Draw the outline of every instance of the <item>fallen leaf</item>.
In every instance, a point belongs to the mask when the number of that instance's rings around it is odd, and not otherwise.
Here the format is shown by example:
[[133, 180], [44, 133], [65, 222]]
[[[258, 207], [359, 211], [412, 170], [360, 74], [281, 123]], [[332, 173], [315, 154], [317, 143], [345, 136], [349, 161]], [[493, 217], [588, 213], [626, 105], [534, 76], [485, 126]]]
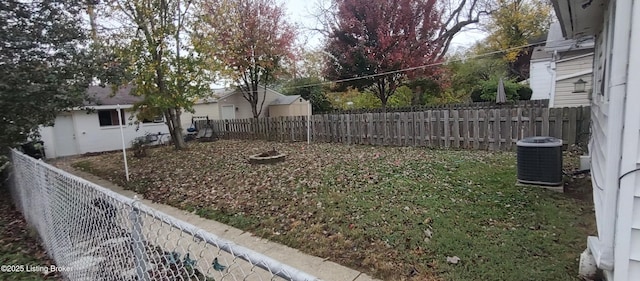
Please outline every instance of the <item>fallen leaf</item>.
[[448, 256], [446, 259], [447, 262], [453, 264], [458, 264], [460, 260], [460, 258], [456, 256], [450, 257]]

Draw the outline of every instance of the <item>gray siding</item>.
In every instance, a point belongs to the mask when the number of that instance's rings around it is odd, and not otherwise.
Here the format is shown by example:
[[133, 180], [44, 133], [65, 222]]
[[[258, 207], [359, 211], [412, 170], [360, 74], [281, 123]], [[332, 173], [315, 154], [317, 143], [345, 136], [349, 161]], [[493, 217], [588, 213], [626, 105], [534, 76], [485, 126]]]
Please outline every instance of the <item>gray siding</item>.
[[[588, 93], [592, 86], [592, 75], [588, 74], [568, 79], [560, 80], [556, 82], [556, 91], [554, 100], [553, 107], [569, 107], [586, 106], [590, 105], [589, 95]], [[575, 88], [574, 83], [580, 79], [582, 79], [587, 82], [585, 89], [585, 92], [574, 92]]]
[[[562, 79], [556, 81], [555, 97], [554, 98], [553, 107], [564, 107], [585, 106], [590, 105], [589, 95], [588, 92], [592, 87], [593, 75], [589, 74], [568, 78], [563, 77], [572, 76], [585, 71], [593, 69], [593, 55], [584, 56], [584, 52], [569, 56], [565, 55], [556, 65], [556, 79]], [[586, 91], [581, 93], [574, 93], [574, 83], [580, 79], [582, 79], [587, 82]], [[581, 57], [574, 58], [577, 56], [583, 56]], [[567, 59], [572, 57], [575, 59]]]
[[556, 69], [557, 73], [557, 77], [568, 75], [578, 72], [586, 70], [592, 69], [593, 63], [593, 55], [588, 55], [594, 52], [592, 51], [587, 51], [575, 52], [564, 54], [562, 56], [557, 63], [557, 67]]

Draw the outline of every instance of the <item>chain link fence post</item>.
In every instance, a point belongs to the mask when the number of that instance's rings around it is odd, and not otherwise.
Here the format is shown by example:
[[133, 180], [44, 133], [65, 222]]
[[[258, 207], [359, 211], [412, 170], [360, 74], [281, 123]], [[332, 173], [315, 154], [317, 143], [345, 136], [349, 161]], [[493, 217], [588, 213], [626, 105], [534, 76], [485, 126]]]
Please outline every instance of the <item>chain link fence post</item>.
[[137, 280], [144, 281], [149, 281], [149, 275], [147, 271], [146, 265], [148, 260], [146, 253], [145, 246], [144, 237], [142, 233], [142, 229], [143, 223], [141, 218], [139, 209], [136, 206], [139, 201], [138, 200], [137, 196], [134, 196], [134, 202], [132, 202], [131, 207], [132, 208], [129, 214], [129, 218], [132, 224], [132, 231], [131, 235], [132, 243], [134, 254], [134, 260], [136, 271]]

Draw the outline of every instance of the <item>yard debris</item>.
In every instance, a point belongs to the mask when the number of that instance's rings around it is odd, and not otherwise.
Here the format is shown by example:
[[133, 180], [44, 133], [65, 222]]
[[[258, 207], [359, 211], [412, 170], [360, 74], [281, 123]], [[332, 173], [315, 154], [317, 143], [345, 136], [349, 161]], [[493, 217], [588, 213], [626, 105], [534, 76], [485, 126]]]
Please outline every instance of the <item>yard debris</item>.
[[423, 224], [428, 225], [430, 225], [432, 221], [432, 218], [431, 217], [427, 217], [423, 222]]
[[419, 271], [414, 267], [413, 266], [409, 273], [409, 276], [412, 277], [417, 276], [415, 275], [419, 274]]
[[424, 231], [425, 237], [424, 241], [425, 243], [429, 243], [431, 238], [432, 238], [433, 232], [432, 233], [431, 229], [427, 229], [425, 230]]
[[446, 259], [447, 262], [453, 264], [458, 264], [460, 260], [460, 258], [456, 256], [451, 257], [447, 256]]

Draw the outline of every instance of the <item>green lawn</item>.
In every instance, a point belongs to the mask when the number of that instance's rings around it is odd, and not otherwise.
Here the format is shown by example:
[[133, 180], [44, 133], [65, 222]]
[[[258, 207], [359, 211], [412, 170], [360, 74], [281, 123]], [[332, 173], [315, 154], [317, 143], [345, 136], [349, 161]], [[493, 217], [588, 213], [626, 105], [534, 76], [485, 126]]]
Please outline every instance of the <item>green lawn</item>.
[[[78, 159], [74, 166], [143, 193], [145, 197], [195, 212], [202, 216], [221, 221], [264, 237], [365, 272], [385, 280], [577, 280], [577, 261], [579, 254], [586, 246], [586, 237], [594, 232], [593, 207], [587, 194], [561, 194], [536, 188], [515, 186], [515, 153], [495, 153], [480, 151], [463, 151], [323, 144], [283, 143], [223, 140], [211, 143], [193, 143], [189, 150], [177, 152], [169, 148], [152, 149], [145, 159], [129, 158], [132, 182], [125, 184], [121, 154], [107, 154]], [[288, 154], [286, 162], [273, 165], [253, 166], [247, 163], [247, 156], [273, 149]], [[588, 193], [588, 182], [583, 182], [576, 189]], [[447, 263], [447, 256], [460, 258], [457, 264]], [[570, 158], [565, 160], [570, 166], [576, 159]]]

